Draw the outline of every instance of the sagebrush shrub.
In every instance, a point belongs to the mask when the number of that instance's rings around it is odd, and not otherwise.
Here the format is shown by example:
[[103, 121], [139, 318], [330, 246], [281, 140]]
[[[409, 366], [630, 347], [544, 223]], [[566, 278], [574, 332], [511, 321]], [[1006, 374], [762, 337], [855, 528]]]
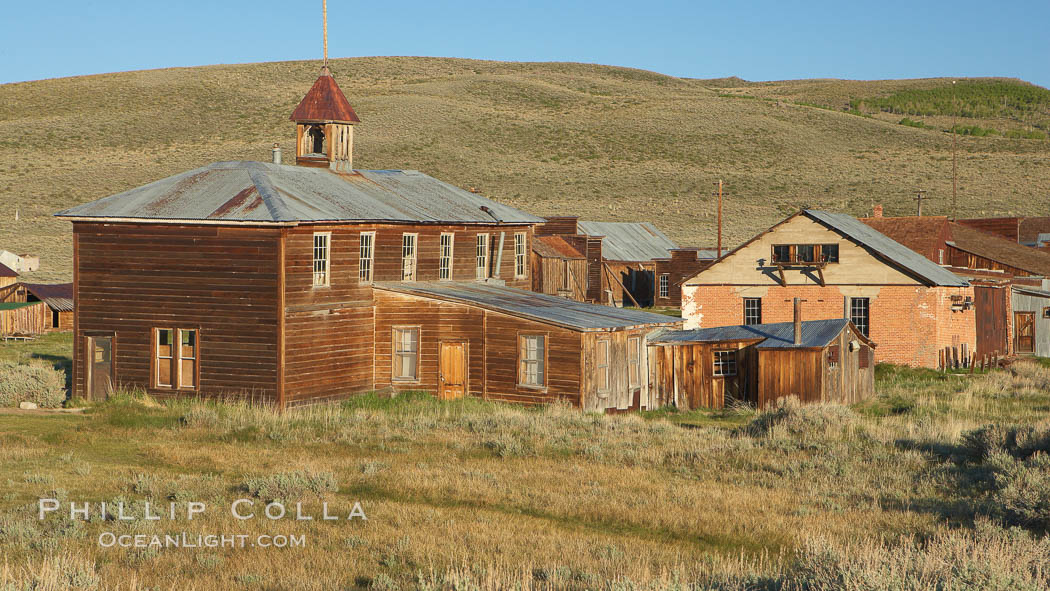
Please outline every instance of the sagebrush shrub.
[[251, 477], [247, 478], [240, 488], [246, 492], [265, 501], [289, 501], [299, 499], [309, 493], [322, 497], [326, 492], [334, 492], [338, 490], [334, 474], [329, 471], [313, 473], [303, 469], [291, 472], [279, 473], [267, 476]]
[[7, 361], [0, 363], [0, 407], [16, 407], [22, 402], [32, 402], [43, 408], [55, 408], [61, 406], [66, 397], [64, 373], [56, 370], [42, 361], [32, 361], [28, 363], [15, 363]]
[[837, 435], [855, 422], [856, 416], [849, 407], [838, 404], [827, 404], [801, 405], [795, 400], [789, 399], [778, 407], [758, 413], [752, 421], [743, 428], [744, 432], [754, 437], [770, 436], [782, 433], [789, 436], [803, 439], [813, 437], [819, 438]]

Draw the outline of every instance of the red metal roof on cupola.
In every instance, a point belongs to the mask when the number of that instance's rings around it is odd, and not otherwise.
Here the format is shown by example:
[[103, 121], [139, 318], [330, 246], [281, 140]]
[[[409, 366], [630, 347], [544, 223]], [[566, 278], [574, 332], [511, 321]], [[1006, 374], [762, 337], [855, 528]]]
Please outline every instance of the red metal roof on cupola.
[[360, 120], [331, 75], [326, 72], [319, 77], [289, 118], [293, 121], [330, 121], [350, 123], [359, 123]]

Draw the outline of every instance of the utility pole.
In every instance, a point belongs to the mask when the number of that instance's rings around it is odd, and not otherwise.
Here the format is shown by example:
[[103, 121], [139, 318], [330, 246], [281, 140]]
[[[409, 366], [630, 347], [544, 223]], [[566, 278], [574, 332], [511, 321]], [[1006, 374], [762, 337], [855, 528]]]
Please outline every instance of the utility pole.
[[924, 195], [928, 192], [925, 190], [918, 190], [915, 199], [917, 202], [917, 216], [920, 217], [922, 216], [922, 208], [923, 200], [928, 198]]
[[715, 184], [717, 187], [717, 191], [713, 194], [717, 196], [717, 258], [721, 258], [722, 252], [722, 208], [723, 186], [723, 182], [720, 178]]
[[956, 221], [957, 217], [957, 165], [956, 142], [957, 131], [956, 126], [956, 117], [957, 113], [956, 100], [956, 81], [952, 80], [952, 112], [953, 116], [951, 134], [952, 132], [952, 159], [953, 167], [952, 171], [953, 175], [952, 212], [952, 222]]

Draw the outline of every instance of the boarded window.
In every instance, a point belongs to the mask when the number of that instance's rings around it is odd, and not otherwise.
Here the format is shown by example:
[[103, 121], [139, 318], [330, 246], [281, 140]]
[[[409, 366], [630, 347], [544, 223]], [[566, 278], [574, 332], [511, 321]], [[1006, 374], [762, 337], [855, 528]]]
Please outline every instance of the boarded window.
[[374, 254], [375, 232], [364, 232], [360, 234], [359, 271], [359, 279], [363, 282], [371, 282], [373, 278]]
[[761, 298], [743, 298], [743, 303], [744, 325], [757, 325], [762, 323], [762, 319]]
[[610, 341], [606, 340], [598, 340], [597, 344], [597, 388], [599, 393], [607, 393], [611, 387], [610, 345]]
[[171, 329], [156, 329], [156, 366], [155, 373], [156, 377], [155, 382], [157, 387], [172, 387], [172, 375], [174, 352], [173, 344], [174, 336], [174, 331]]
[[179, 366], [179, 373], [178, 386], [181, 388], [195, 388], [196, 384], [197, 343], [197, 331], [188, 329], [180, 329]]
[[527, 235], [523, 232], [515, 233], [515, 278], [525, 278], [528, 272], [527, 265], [528, 256], [527, 247]]
[[403, 234], [402, 253], [402, 281], [415, 281], [416, 277], [416, 264], [417, 260], [416, 249], [417, 235], [406, 233]]
[[454, 234], [450, 233], [442, 233], [440, 237], [439, 275], [439, 279], [447, 280], [452, 278], [453, 258], [453, 248]]
[[570, 261], [567, 259], [562, 259], [562, 266], [561, 289], [564, 291], [568, 291], [570, 288], [570, 280], [571, 274]]
[[154, 386], [159, 388], [195, 389], [197, 385], [198, 341], [198, 331], [194, 329], [157, 328], [153, 331], [155, 335], [154, 368]]
[[629, 388], [635, 388], [640, 387], [641, 383], [641, 354], [641, 339], [638, 337], [630, 337], [628, 340], [628, 354], [629, 376]]
[[860, 333], [869, 338], [870, 318], [870, 303], [869, 298], [850, 298], [850, 319], [857, 328]]
[[864, 369], [870, 367], [872, 360], [872, 349], [866, 345], [861, 345], [859, 352], [859, 368]]
[[329, 273], [330, 265], [330, 245], [331, 233], [315, 233], [313, 236], [313, 286], [317, 287], [330, 286], [330, 281]]
[[488, 268], [489, 246], [489, 234], [478, 234], [476, 241], [476, 279], [487, 279], [489, 270]]
[[397, 381], [418, 381], [419, 341], [419, 327], [395, 327], [393, 331], [393, 345], [394, 351], [392, 369], [392, 380]]
[[714, 357], [713, 372], [713, 376], [733, 376], [737, 375], [737, 351], [733, 350], [717, 350], [713, 352]]
[[528, 387], [545, 387], [545, 335], [521, 335], [519, 339], [519, 384]]
[[837, 367], [840, 357], [840, 345], [832, 345], [827, 348], [827, 363], [829, 368]]
[[659, 278], [659, 297], [664, 298], [669, 298], [670, 286], [669, 288], [670, 279], [669, 274], [661, 274]]

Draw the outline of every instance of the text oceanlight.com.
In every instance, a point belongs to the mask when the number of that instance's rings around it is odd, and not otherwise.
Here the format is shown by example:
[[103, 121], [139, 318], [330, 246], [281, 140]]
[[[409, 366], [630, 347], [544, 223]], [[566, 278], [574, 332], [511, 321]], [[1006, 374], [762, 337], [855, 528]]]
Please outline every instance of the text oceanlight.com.
[[111, 532], [104, 532], [98, 536], [98, 545], [104, 548], [118, 547], [123, 548], [230, 548], [302, 548], [306, 546], [306, 535], [259, 535], [255, 536], [246, 534], [200, 534], [184, 532], [177, 534], [156, 535], [146, 534], [115, 534]]

